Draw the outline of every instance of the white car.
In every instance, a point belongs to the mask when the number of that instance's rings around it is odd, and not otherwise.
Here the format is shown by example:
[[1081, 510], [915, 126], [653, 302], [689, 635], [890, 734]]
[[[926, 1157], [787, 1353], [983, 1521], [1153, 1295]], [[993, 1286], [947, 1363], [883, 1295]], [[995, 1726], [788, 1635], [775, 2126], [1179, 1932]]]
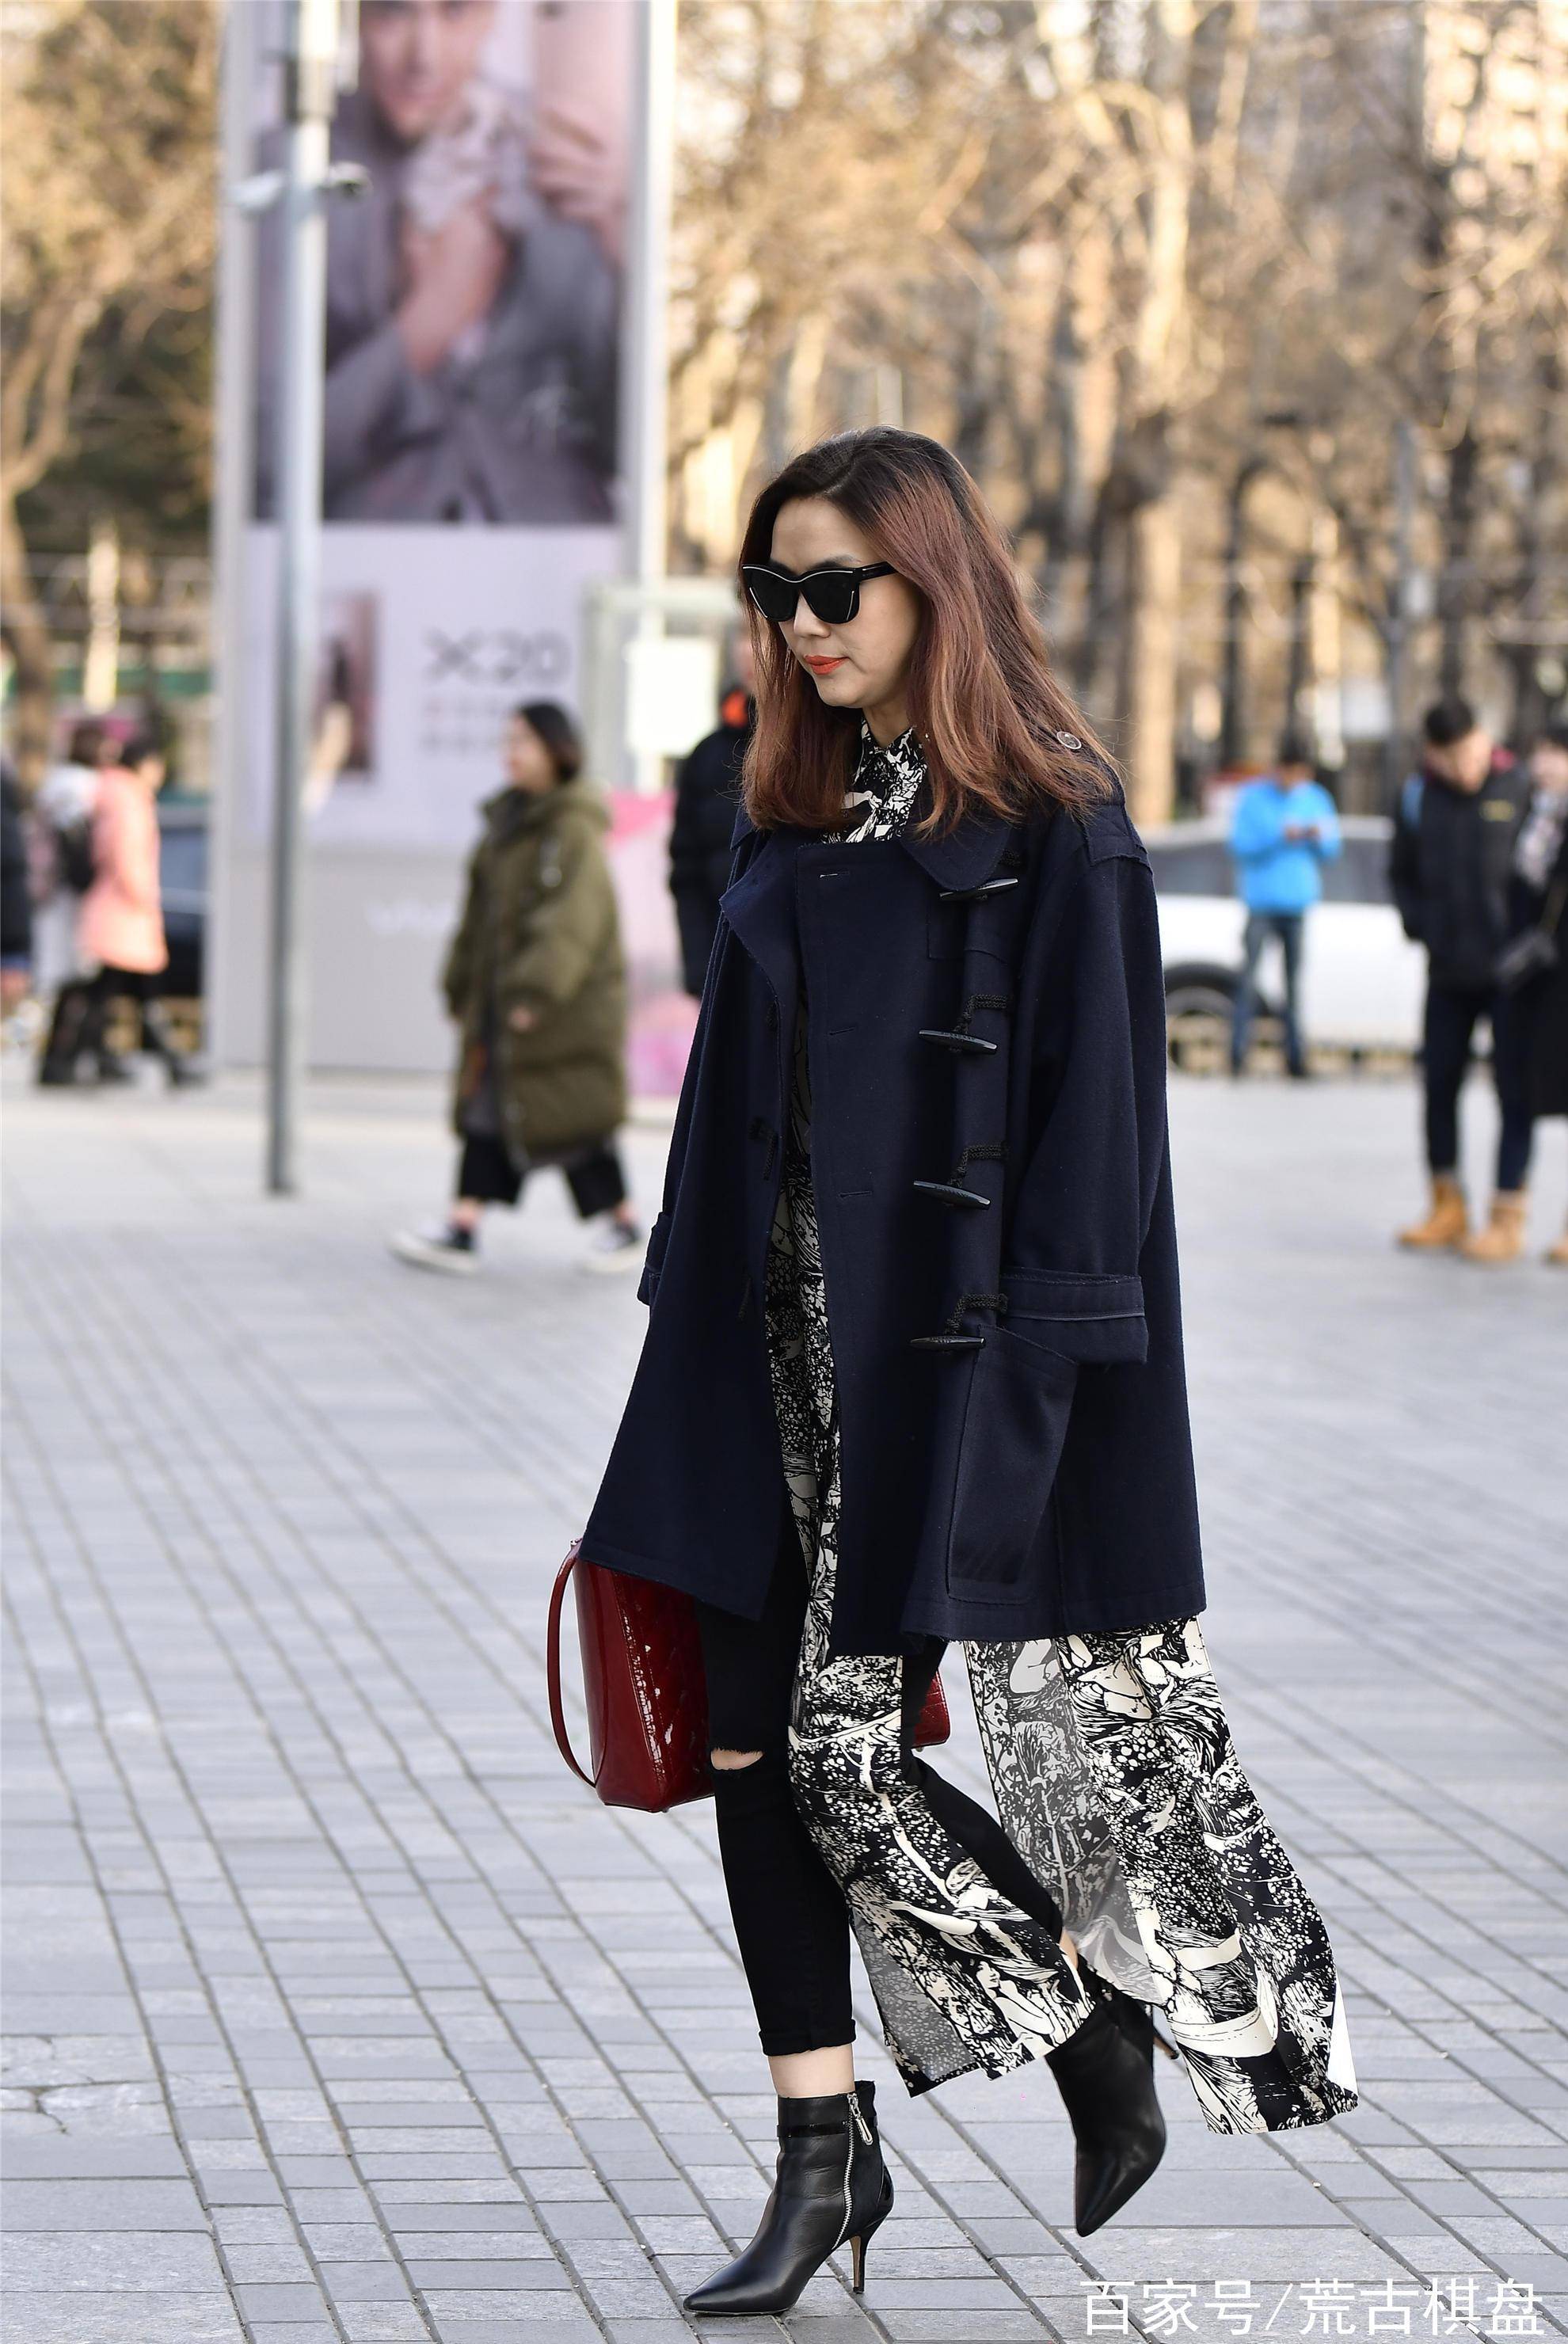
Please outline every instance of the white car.
[[[1341, 820], [1342, 854], [1323, 867], [1324, 898], [1307, 916], [1301, 978], [1301, 1020], [1308, 1047], [1353, 1056], [1408, 1056], [1420, 1043], [1426, 955], [1405, 936], [1389, 892], [1387, 874], [1391, 826], [1385, 816], [1348, 816]], [[1197, 1070], [1223, 1064], [1228, 1056], [1229, 1023], [1241, 965], [1245, 911], [1236, 894], [1236, 867], [1228, 844], [1228, 823], [1208, 818], [1151, 829], [1144, 834], [1156, 880], [1173, 1063]], [[1259, 965], [1259, 1040], [1274, 1040], [1283, 983], [1278, 945], [1270, 942]]]

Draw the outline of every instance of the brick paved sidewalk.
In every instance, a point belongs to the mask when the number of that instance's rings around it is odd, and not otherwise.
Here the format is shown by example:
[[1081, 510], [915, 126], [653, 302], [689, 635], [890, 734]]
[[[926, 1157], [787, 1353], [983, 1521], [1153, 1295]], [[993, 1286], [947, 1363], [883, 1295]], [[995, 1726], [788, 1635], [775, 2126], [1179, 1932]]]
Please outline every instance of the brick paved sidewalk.
[[[564, 1773], [550, 1743], [542, 1685], [543, 1594], [591, 1491], [641, 1333], [631, 1280], [581, 1276], [580, 1238], [554, 1180], [495, 1232], [482, 1279], [441, 1282], [391, 1262], [384, 1231], [438, 1200], [450, 1160], [433, 1087], [337, 1084], [316, 1089], [303, 1201], [261, 1200], [255, 1089], [74, 1097], [21, 1093], [8, 1075], [8, 2217], [11, 2344], [665, 2343], [688, 2333], [677, 2299], [754, 2222], [773, 2124], [704, 1808], [659, 1821], [605, 1813]], [[1245, 1760], [1327, 1914], [1346, 1979], [1364, 2106], [1340, 2126], [1269, 2140], [1215, 2138], [1162, 2072], [1173, 2143], [1162, 2170], [1120, 2219], [1086, 2243], [1068, 2226], [1070, 2143], [1049, 2078], [1037, 2071], [905, 2101], [867, 2019], [863, 2066], [882, 2083], [900, 2194], [859, 2307], [830, 2269], [786, 2325], [807, 2339], [1086, 2338], [1086, 2280], [1122, 2282], [1152, 2336], [1442, 2334], [1425, 2285], [1438, 2280], [1493, 2335], [1568, 2329], [1568, 2050], [1564, 2039], [1568, 1278], [1399, 1258], [1387, 1232], [1416, 1199], [1406, 1087], [1192, 1085], [1174, 1100], [1195, 1398], [1213, 1598], [1209, 1638]], [[1568, 1182], [1557, 1125], [1543, 1134], [1540, 1247]], [[631, 1141], [642, 1196], [656, 1189], [663, 1137]], [[1538, 2309], [1510, 2329], [1501, 2281], [1534, 2288]], [[972, 1726], [961, 1717], [952, 1765], [980, 1781]], [[778, 2334], [764, 2321], [707, 2324], [713, 2338]]]

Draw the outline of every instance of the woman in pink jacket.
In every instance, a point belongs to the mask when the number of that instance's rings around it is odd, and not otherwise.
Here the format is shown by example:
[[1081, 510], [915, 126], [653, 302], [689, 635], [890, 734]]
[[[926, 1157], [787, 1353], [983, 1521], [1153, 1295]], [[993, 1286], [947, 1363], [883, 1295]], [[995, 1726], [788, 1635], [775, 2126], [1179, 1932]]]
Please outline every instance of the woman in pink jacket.
[[140, 1004], [144, 1044], [163, 1060], [172, 1084], [196, 1079], [187, 1061], [174, 1047], [157, 998], [157, 981], [168, 960], [162, 914], [159, 870], [160, 838], [155, 801], [165, 773], [165, 761], [156, 743], [144, 736], [127, 742], [122, 764], [102, 773], [94, 822], [95, 878], [81, 904], [77, 936], [83, 958], [99, 965], [92, 988], [93, 1010], [84, 1045], [96, 1057], [102, 1080], [128, 1080], [130, 1071], [104, 1046], [110, 1005], [116, 997], [132, 996]]

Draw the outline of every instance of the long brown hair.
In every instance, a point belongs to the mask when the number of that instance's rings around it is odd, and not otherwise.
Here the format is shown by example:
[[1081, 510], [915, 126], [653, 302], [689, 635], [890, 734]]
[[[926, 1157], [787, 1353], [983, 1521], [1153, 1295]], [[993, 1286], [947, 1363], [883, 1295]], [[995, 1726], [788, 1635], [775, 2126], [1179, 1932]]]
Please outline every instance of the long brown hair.
[[[1046, 645], [1007, 542], [968, 472], [945, 447], [928, 437], [881, 426], [833, 436], [797, 455], [756, 497], [744, 534], [739, 564], [770, 561], [774, 517], [791, 500], [819, 496], [835, 503], [919, 594], [923, 609], [909, 677], [909, 711], [930, 774], [933, 804], [923, 829], [946, 829], [975, 805], [1016, 818], [1041, 801], [1083, 813], [1111, 789], [1102, 772], [1056, 737], [1061, 732], [1106, 755], [1050, 672]], [[825, 705], [774, 625], [766, 620], [745, 597], [756, 662], [756, 726], [742, 771], [744, 805], [754, 824], [830, 830], [841, 823], [858, 746], [859, 715]]]

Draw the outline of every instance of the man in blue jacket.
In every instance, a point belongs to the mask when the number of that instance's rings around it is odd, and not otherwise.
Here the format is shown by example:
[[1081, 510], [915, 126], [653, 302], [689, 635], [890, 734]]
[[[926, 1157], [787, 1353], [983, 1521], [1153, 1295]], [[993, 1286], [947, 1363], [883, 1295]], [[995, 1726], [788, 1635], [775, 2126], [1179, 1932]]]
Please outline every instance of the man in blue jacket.
[[1290, 1076], [1303, 1079], [1308, 1072], [1300, 1022], [1299, 981], [1305, 915], [1321, 896], [1321, 865], [1339, 855], [1340, 840], [1337, 812], [1329, 793], [1312, 779], [1312, 761], [1303, 742], [1289, 734], [1280, 743], [1275, 772], [1249, 784], [1238, 794], [1229, 843], [1238, 866], [1239, 894], [1247, 911], [1243, 966], [1236, 997], [1231, 1058], [1233, 1075], [1244, 1073], [1250, 1025], [1256, 1006], [1256, 969], [1264, 946], [1271, 937], [1279, 941], [1283, 960], [1286, 1060]]

